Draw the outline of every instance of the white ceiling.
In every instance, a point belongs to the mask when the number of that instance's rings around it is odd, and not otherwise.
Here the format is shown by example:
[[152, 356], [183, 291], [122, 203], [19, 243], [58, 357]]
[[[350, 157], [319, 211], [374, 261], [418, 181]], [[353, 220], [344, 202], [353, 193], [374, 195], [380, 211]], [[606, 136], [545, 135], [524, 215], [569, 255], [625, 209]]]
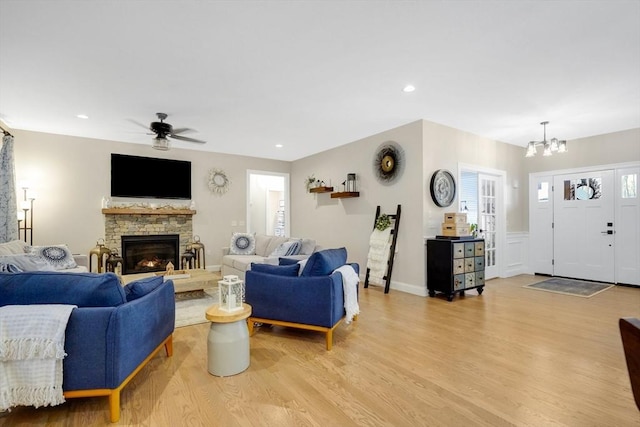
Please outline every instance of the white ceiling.
[[[530, 140], [542, 140], [541, 121], [548, 120], [547, 137], [572, 139], [640, 127], [640, 1], [308, 1], [26, 1], [0, 0], [0, 119], [12, 128], [152, 145], [150, 136], [129, 120], [149, 124], [158, 112], [168, 112], [171, 125], [197, 129], [188, 136], [208, 141], [204, 145], [174, 141], [178, 147], [286, 160], [294, 160], [423, 118], [492, 139], [523, 146]], [[411, 94], [400, 90], [409, 82], [418, 88]], [[87, 120], [77, 119], [79, 113], [89, 115]]]

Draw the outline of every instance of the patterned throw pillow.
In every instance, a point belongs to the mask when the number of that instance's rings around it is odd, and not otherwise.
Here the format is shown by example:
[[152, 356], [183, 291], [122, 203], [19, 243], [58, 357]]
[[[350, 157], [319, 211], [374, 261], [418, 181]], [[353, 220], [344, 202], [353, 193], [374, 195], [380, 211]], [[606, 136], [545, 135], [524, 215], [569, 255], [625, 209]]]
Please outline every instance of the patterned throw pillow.
[[69, 249], [66, 245], [51, 245], [49, 246], [29, 246], [25, 247], [25, 252], [32, 254], [37, 254], [43, 258], [57, 270], [63, 270], [71, 268], [76, 268], [77, 264], [74, 259]]
[[230, 254], [239, 255], [255, 255], [255, 238], [254, 234], [250, 233], [233, 233], [230, 244]]

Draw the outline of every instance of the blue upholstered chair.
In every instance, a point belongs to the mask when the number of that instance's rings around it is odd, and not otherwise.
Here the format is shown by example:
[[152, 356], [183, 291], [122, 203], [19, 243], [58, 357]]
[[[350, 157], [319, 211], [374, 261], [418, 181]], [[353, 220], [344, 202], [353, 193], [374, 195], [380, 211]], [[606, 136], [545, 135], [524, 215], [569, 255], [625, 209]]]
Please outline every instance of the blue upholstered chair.
[[298, 328], [326, 333], [326, 349], [331, 351], [333, 340], [333, 331], [345, 317], [345, 309], [342, 273], [333, 270], [345, 265], [351, 265], [356, 273], [360, 273], [358, 263], [347, 264], [347, 252], [345, 248], [318, 250], [306, 260], [286, 265], [275, 266], [255, 263], [245, 275], [246, 302], [252, 306], [252, 316], [248, 319], [250, 334], [254, 334], [255, 323]]
[[0, 273], [0, 306], [35, 304], [69, 304], [79, 306], [71, 312], [65, 335], [65, 351], [67, 355], [63, 361], [63, 390], [65, 398], [109, 396], [110, 422], [117, 422], [120, 417], [120, 392], [142, 367], [164, 347], [168, 356], [172, 356], [172, 335], [175, 323], [175, 301], [173, 281], [164, 281], [160, 276], [140, 280], [123, 287], [115, 274], [47, 272]]

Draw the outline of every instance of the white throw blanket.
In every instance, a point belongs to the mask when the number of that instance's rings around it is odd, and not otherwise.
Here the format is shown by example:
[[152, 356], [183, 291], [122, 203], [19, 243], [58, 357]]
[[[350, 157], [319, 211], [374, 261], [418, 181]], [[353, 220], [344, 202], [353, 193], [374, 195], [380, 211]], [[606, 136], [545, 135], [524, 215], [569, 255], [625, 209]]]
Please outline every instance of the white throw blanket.
[[36, 407], [61, 404], [65, 401], [62, 388], [62, 361], [65, 355], [64, 347], [65, 332], [69, 317], [75, 305], [47, 304], [37, 305], [9, 305], [0, 307], [0, 412], [19, 405]]
[[357, 286], [359, 282], [359, 278], [353, 267], [350, 265], [344, 265], [335, 270], [336, 271], [342, 273], [343, 283], [344, 305], [346, 312], [346, 323], [349, 324], [355, 316], [359, 314], [359, 308], [357, 292]]
[[369, 280], [377, 283], [381, 283], [386, 272], [391, 244], [391, 226], [382, 231], [374, 228], [370, 238], [370, 245], [367, 263], [367, 267], [369, 270]]

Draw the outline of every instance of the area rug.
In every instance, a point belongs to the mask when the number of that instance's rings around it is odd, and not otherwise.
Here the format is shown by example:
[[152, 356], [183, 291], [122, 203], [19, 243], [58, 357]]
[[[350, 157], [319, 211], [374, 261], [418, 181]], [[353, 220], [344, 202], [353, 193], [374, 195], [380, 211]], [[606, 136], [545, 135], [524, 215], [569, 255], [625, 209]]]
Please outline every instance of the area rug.
[[527, 285], [523, 287], [532, 289], [588, 298], [606, 290], [614, 286], [613, 284], [596, 282], [591, 282], [571, 279], [559, 278], [553, 278], [536, 283]]
[[176, 305], [176, 315], [175, 324], [176, 328], [202, 323], [208, 322], [205, 316], [206, 310], [212, 305], [218, 303], [218, 288], [213, 289], [175, 293]]

